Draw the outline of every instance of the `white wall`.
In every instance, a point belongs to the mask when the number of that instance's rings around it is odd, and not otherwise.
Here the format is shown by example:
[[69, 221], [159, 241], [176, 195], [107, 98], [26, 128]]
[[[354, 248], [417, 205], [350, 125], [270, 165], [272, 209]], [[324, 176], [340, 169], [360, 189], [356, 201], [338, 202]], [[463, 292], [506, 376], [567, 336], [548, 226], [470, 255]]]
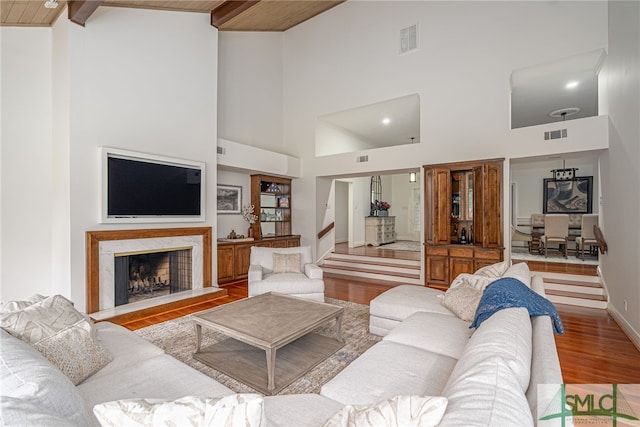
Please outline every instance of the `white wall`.
[[[529, 220], [532, 213], [543, 213], [543, 179], [552, 177], [551, 170], [562, 168], [563, 164], [562, 160], [557, 159], [553, 160], [527, 160], [522, 163], [511, 163], [511, 182], [517, 184], [518, 193], [517, 208], [517, 214], [519, 218]], [[592, 213], [597, 213], [600, 211], [599, 206], [599, 179], [598, 160], [599, 156], [594, 154], [593, 156], [584, 158], [574, 158], [566, 160], [565, 164], [567, 168], [578, 168], [575, 175], [581, 177], [588, 176], [593, 176]], [[524, 228], [519, 228], [523, 231], [528, 231]]]
[[392, 213], [395, 217], [395, 227], [397, 240], [407, 240], [420, 241], [420, 232], [415, 230], [414, 207], [413, 201], [414, 193], [414, 189], [420, 189], [420, 182], [409, 183], [409, 173], [398, 174], [392, 175], [392, 196], [390, 200], [392, 208]]
[[[218, 169], [217, 176], [217, 183], [223, 185], [242, 186], [242, 205], [251, 204], [251, 179], [249, 174]], [[216, 234], [217, 238], [226, 238], [233, 229], [238, 234], [247, 235], [249, 226], [249, 223], [243, 219], [242, 214], [221, 214], [219, 213], [217, 217], [217, 225]], [[259, 216], [260, 212], [254, 211]]]
[[349, 187], [353, 184], [337, 180], [335, 182], [335, 243], [343, 243], [349, 241]]
[[53, 203], [51, 178], [52, 162], [51, 123], [52, 118], [51, 71], [51, 30], [47, 28], [28, 28], [0, 27], [1, 58], [0, 69], [1, 98], [0, 195], [1, 200], [0, 217], [0, 300], [20, 298], [52, 288], [52, 207]]
[[[519, 144], [519, 137], [527, 141], [528, 135], [509, 130], [509, 77], [512, 70], [553, 60], [604, 47], [607, 42], [606, 2], [375, 2], [346, 2], [286, 32], [284, 39], [284, 133], [286, 153], [302, 158], [303, 177], [294, 189], [296, 200], [307, 198], [313, 204], [314, 176], [334, 176], [416, 168], [424, 164], [498, 157], [516, 157], [546, 154], [556, 149], [568, 152], [607, 147], [607, 141], [599, 138], [604, 132], [564, 139], [562, 146], [552, 148], [539, 142]], [[421, 135], [419, 144], [368, 150], [369, 163], [356, 163], [355, 159], [361, 152], [315, 158], [314, 145], [316, 119], [322, 115], [405, 95], [418, 92], [421, 102]], [[417, 22], [419, 26], [419, 50], [403, 55], [398, 54], [400, 29]], [[297, 225], [303, 237], [315, 235], [314, 220]], [[580, 128], [574, 119], [573, 128]]]
[[[610, 117], [610, 149], [601, 157], [602, 197], [605, 206], [603, 231], [609, 250], [607, 255], [602, 256], [601, 267], [610, 295], [610, 309], [640, 347], [640, 262], [640, 228], [637, 220], [640, 216], [640, 128], [638, 121], [640, 114], [640, 2], [611, 1], [609, 5], [609, 39], [608, 60], [601, 79], [605, 94], [601, 99], [600, 110]], [[623, 305], [627, 300], [627, 311]]]
[[218, 93], [219, 99], [218, 126], [218, 137], [237, 142], [282, 153], [283, 144], [282, 135], [282, 65], [282, 41], [283, 33], [273, 32], [220, 32], [219, 37], [219, 77]]
[[[3, 87], [15, 87], [13, 94], [3, 92], [2, 102], [15, 107], [14, 130], [6, 139], [3, 125], [3, 177], [11, 176], [11, 180], [3, 180], [3, 210], [9, 201], [13, 207], [3, 214], [3, 245], [16, 242], [18, 231], [22, 236], [17, 251], [29, 250], [30, 257], [9, 259], [3, 250], [3, 265], [12, 265], [10, 270], [3, 270], [2, 298], [23, 298], [34, 292], [45, 294], [59, 292], [72, 299], [82, 311], [85, 303], [85, 231], [100, 229], [193, 226], [216, 226], [215, 192], [216, 182], [217, 50], [217, 30], [209, 24], [209, 15], [120, 8], [100, 7], [83, 27], [59, 21], [53, 28], [37, 29], [2, 28], [3, 33], [18, 37], [3, 39]], [[110, 224], [100, 224], [101, 172], [99, 152], [101, 145], [206, 162], [206, 221], [202, 223]], [[17, 277], [22, 277], [19, 289], [12, 285]], [[15, 179], [24, 176], [25, 167], [29, 169], [29, 178]], [[56, 123], [52, 127], [52, 102], [56, 109], [53, 114]], [[28, 282], [24, 278], [24, 271], [30, 271]]]

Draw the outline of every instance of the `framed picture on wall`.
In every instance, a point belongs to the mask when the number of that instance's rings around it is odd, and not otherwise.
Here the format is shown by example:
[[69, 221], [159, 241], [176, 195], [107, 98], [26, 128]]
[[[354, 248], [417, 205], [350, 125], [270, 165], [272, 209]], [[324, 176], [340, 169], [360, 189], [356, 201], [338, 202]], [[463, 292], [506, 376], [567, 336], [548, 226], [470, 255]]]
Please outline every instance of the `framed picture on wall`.
[[577, 177], [572, 180], [557, 180], [546, 177], [543, 181], [543, 213], [547, 214], [560, 213], [568, 213], [581, 214], [592, 213], [593, 176], [586, 177]]
[[242, 186], [217, 184], [217, 210], [218, 214], [242, 214]]

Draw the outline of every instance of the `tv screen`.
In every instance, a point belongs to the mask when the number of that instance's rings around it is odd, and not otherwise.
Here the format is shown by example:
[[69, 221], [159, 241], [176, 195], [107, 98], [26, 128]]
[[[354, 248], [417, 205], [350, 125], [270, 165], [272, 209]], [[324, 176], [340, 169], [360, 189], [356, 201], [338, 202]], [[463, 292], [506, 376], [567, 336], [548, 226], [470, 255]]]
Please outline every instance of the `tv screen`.
[[108, 154], [106, 168], [107, 189], [106, 200], [106, 213], [108, 218], [165, 217], [200, 217], [202, 213], [202, 167], [169, 163], [144, 159], [130, 158]]

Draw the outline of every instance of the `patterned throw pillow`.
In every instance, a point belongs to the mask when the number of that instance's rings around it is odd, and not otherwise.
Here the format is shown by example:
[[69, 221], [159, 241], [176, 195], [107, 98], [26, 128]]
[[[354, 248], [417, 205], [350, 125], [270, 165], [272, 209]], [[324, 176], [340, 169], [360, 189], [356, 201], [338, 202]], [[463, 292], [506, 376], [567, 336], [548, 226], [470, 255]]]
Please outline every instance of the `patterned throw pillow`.
[[382, 426], [393, 427], [422, 427], [437, 426], [444, 414], [448, 402], [446, 397], [415, 396], [396, 396], [396, 397], [368, 406], [358, 406], [347, 405], [331, 417], [322, 427], [378, 427]]
[[93, 325], [80, 313], [75, 309], [70, 301], [60, 295], [55, 295], [29, 305], [21, 310], [0, 314], [0, 326], [11, 334], [30, 344], [44, 355], [48, 360], [62, 371], [76, 385], [103, 367], [111, 361], [112, 357], [95, 337]]
[[288, 254], [280, 253], [273, 253], [273, 273], [300, 273], [300, 253], [292, 253]]
[[261, 425], [263, 416], [263, 399], [260, 395], [248, 393], [226, 396], [220, 399], [189, 396], [172, 401], [153, 399], [133, 399], [116, 401], [99, 404], [93, 407], [93, 411], [101, 425], [110, 427], [117, 426], [142, 427], [151, 426], [228, 426], [257, 427]]
[[465, 321], [471, 322], [474, 318], [478, 305], [483, 294], [483, 291], [467, 283], [464, 283], [460, 285], [449, 289], [442, 298], [442, 305], [452, 311], [456, 316]]

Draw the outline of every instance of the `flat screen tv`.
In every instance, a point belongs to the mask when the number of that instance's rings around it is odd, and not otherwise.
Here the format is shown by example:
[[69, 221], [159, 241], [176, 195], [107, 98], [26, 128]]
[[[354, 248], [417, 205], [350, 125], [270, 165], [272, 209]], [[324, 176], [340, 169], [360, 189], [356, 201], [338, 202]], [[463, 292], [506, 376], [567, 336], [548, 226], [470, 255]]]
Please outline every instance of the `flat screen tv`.
[[204, 221], [204, 163], [106, 148], [103, 155], [103, 182], [104, 190], [103, 222], [171, 222]]

